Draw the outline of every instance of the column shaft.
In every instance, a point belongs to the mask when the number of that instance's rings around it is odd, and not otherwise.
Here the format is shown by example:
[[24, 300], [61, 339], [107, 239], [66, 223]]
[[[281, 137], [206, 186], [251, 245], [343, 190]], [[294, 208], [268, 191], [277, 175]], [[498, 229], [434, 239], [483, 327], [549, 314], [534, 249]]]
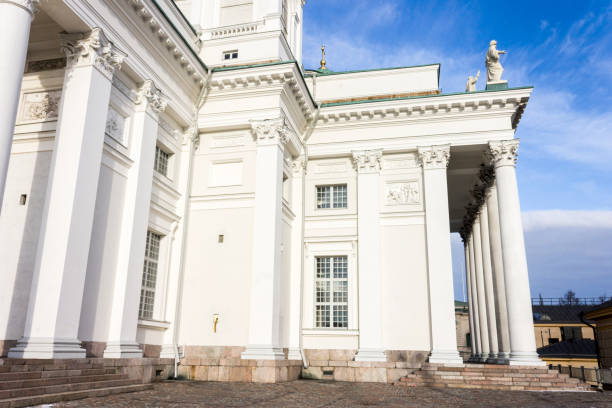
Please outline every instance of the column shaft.
[[464, 245], [465, 254], [466, 274], [467, 299], [468, 307], [469, 327], [471, 344], [470, 342], [471, 352], [470, 359], [473, 359], [476, 353], [476, 342], [474, 334], [475, 333], [474, 326], [474, 312], [472, 304], [472, 291], [470, 275], [470, 257], [469, 238], [466, 238]]
[[381, 320], [381, 271], [380, 252], [379, 197], [381, 150], [354, 152], [353, 157], [357, 173], [358, 225], [358, 259], [359, 307], [359, 349], [355, 361], [387, 361], [383, 348]]
[[473, 233], [471, 233], [469, 238], [470, 260], [470, 270], [471, 292], [472, 295], [471, 302], [474, 313], [473, 312], [474, 331], [473, 335], [475, 339], [476, 349], [476, 358], [480, 361], [482, 358], [482, 339], [480, 325], [480, 318], [477, 286], [476, 279], [476, 267], [475, 263], [476, 261], [474, 239]]
[[85, 357], [85, 351], [77, 338], [99, 175], [104, 139], [105, 125], [110, 96], [112, 75], [125, 56], [116, 51], [104, 36], [99, 28], [86, 35], [65, 35], [64, 44], [68, 58], [50, 173], [28, 309], [24, 336], [9, 353], [9, 357], [34, 358], [72, 358]]
[[485, 289], [487, 313], [487, 319], [489, 337], [490, 357], [490, 362], [497, 363], [498, 355], [498, 343], [495, 300], [493, 278], [491, 262], [489, 237], [488, 210], [486, 202], [481, 206], [480, 227], [482, 249], [483, 270]]
[[106, 358], [142, 357], [142, 351], [136, 341], [139, 303], [147, 232], [148, 228], [155, 152], [158, 129], [158, 113], [166, 107], [161, 98], [161, 92], [157, 90], [151, 81], [146, 81], [140, 91], [140, 102], [134, 115], [130, 148], [130, 154], [134, 162], [128, 173], [125, 194], [119, 250], [112, 302], [111, 317], [109, 327], [109, 333], [104, 356]]
[[303, 216], [304, 212], [304, 180], [306, 169], [306, 162], [304, 157], [300, 157], [293, 161], [293, 173], [291, 206], [295, 216], [292, 226], [291, 241], [291, 273], [290, 282], [291, 288], [290, 301], [289, 344], [288, 359], [293, 360], [301, 360], [301, 321], [302, 299], [303, 253], [303, 224], [304, 220]]
[[23, 1], [5, 1], [0, 3], [0, 56], [0, 72], [2, 76], [0, 83], [0, 213], [1, 213], [6, 180], [20, 94], [25, 62], [27, 53], [31, 22], [33, 17], [34, 9], [33, 4], [38, 2], [29, 2], [29, 8], [20, 6]]
[[486, 300], [482, 254], [482, 248], [480, 230], [480, 213], [476, 219], [473, 226], [474, 246], [476, 281], [476, 287], [478, 299], [478, 305], [480, 329], [481, 347], [481, 358], [484, 363], [490, 358], [490, 348]]
[[497, 190], [495, 182], [490, 187], [487, 199], [490, 239], [491, 259], [495, 289], [495, 295], [497, 315], [498, 340], [499, 344], [499, 360], [505, 362], [508, 360], [510, 352], [510, 345], [508, 325], [508, 318], [504, 278], [503, 262], [500, 231], [498, 206], [497, 201]]
[[431, 340], [432, 348], [429, 358], [430, 363], [459, 364], [463, 363], [457, 349], [453, 281], [448, 198], [447, 175], [447, 168], [450, 152], [450, 145], [419, 148], [419, 155], [423, 168], [424, 199], [425, 203], [426, 233], [431, 331]]
[[509, 324], [510, 344], [511, 352], [509, 364], [514, 365], [546, 365], [539, 359], [536, 349], [531, 300], [526, 256], [515, 167], [518, 150], [518, 140], [490, 142], [489, 147], [496, 174], [504, 275]]
[[253, 256], [251, 284], [249, 343], [240, 358], [249, 359], [277, 360], [285, 358], [280, 342], [280, 276], [281, 272], [282, 196], [284, 142], [282, 132], [283, 122], [279, 120], [253, 122], [254, 134], [257, 142], [256, 165], [256, 191], [255, 195]]

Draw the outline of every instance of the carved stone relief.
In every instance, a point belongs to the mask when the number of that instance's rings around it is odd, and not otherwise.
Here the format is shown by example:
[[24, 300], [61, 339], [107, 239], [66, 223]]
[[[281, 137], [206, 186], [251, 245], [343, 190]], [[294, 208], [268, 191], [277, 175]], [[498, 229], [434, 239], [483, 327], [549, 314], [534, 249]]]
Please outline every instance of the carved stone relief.
[[386, 205], [401, 205], [420, 204], [420, 196], [419, 185], [415, 180], [410, 182], [392, 182], [386, 184], [385, 193], [385, 197]]
[[61, 90], [56, 90], [52, 91], [48, 91], [31, 93], [24, 94], [21, 120], [26, 121], [42, 121], [54, 119], [58, 117], [58, 112], [61, 95]]
[[125, 118], [111, 107], [109, 107], [107, 117], [105, 133], [109, 136], [122, 143], [125, 143], [124, 138]]

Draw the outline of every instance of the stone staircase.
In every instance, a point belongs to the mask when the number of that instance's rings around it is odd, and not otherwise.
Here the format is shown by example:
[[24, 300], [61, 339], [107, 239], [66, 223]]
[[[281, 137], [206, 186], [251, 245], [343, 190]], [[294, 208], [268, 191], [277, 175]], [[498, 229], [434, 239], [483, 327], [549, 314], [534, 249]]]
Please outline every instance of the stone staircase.
[[5, 359], [0, 361], [0, 408], [26, 407], [35, 405], [122, 393], [146, 390], [154, 387], [150, 383], [144, 384], [142, 379], [131, 379], [128, 374], [122, 373], [120, 367], [107, 367], [102, 359], [56, 360], [39, 360]]
[[456, 388], [466, 388], [500, 390], [556, 391], [587, 391], [591, 389], [590, 385], [553, 370], [543, 367], [510, 366], [483, 364], [468, 364], [456, 367], [425, 363], [420, 369], [401, 378], [395, 384], [405, 386], [418, 386]]

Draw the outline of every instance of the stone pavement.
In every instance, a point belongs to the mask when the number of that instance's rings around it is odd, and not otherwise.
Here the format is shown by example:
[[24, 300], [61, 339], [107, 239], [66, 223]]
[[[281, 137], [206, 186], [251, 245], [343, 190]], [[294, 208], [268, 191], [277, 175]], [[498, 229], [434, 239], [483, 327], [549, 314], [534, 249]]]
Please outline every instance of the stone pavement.
[[175, 382], [169, 381], [155, 384], [154, 390], [96, 398], [92, 398], [50, 405], [54, 407], [116, 407], [145, 408], [162, 407], [166, 408], [223, 407], [288, 407], [292, 408], [309, 407], [410, 407], [418, 408], [497, 407], [519, 407], [526, 408], [535, 407], [608, 408], [612, 407], [612, 392], [540, 392], [452, 389], [410, 388], [378, 383], [356, 383], [301, 380], [287, 383], [269, 384], [203, 382]]

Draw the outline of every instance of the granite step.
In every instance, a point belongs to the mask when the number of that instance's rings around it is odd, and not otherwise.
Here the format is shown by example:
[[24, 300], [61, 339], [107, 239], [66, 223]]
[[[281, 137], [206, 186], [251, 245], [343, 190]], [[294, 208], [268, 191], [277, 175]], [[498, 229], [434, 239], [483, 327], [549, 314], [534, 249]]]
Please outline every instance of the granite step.
[[63, 369], [51, 370], [25, 371], [0, 373], [0, 381], [6, 381], [32, 379], [58, 377], [67, 377], [87, 375], [92, 375], [115, 374], [117, 369], [115, 368], [88, 368], [86, 369], [75, 369], [67, 370]]
[[60, 377], [52, 377], [32, 379], [14, 380], [0, 382], [0, 390], [10, 390], [46, 386], [85, 382], [93, 382], [109, 380], [115, 380], [128, 379], [127, 375], [116, 373], [110, 373], [112, 374], [91, 375]]
[[0, 391], [0, 401], [23, 396], [34, 396], [38, 395], [62, 393], [76, 391], [82, 391], [100, 388], [107, 388], [131, 385], [135, 385], [139, 383], [139, 380], [126, 379], [116, 379], [114, 380], [106, 380], [90, 382], [65, 383], [63, 384], [39, 386], [35, 387], [6, 390]]
[[3, 400], [0, 400], [0, 408], [12, 408], [29, 407], [37, 405], [55, 403], [63, 401], [69, 401], [92, 397], [100, 397], [117, 394], [149, 390], [153, 388], [153, 384], [136, 384], [132, 385], [127, 385], [93, 389], [61, 392], [56, 393], [32, 396], [25, 396]]

